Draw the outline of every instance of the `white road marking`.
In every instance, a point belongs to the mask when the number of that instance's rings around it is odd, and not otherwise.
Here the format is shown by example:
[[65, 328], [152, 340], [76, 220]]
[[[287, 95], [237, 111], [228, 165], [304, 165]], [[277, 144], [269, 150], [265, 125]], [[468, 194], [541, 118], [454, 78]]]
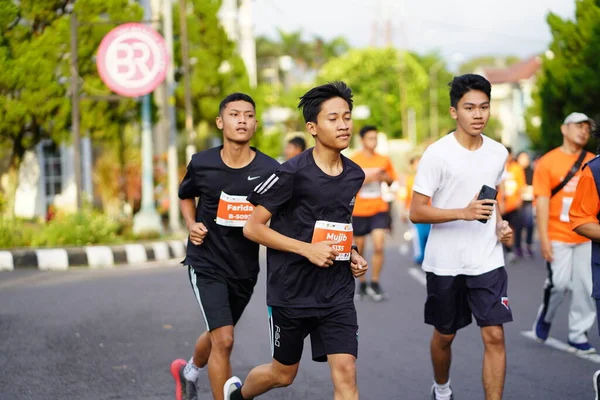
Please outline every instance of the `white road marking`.
[[[563, 351], [578, 357], [595, 363], [600, 364], [600, 355], [595, 353], [596, 354], [582, 354], [578, 352], [574, 352], [570, 346], [566, 343], [560, 341], [551, 337], [549, 337], [543, 344], [556, 350]], [[537, 342], [536, 338], [532, 331], [522, 331], [521, 335]]]

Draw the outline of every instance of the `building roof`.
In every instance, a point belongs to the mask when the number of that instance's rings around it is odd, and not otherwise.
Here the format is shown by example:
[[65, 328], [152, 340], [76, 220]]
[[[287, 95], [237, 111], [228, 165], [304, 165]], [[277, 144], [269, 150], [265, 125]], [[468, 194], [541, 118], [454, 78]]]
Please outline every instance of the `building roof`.
[[489, 81], [493, 84], [510, 83], [516, 83], [522, 80], [526, 80], [535, 75], [541, 65], [540, 57], [534, 56], [505, 68], [496, 68], [490, 67], [484, 68], [484, 74]]

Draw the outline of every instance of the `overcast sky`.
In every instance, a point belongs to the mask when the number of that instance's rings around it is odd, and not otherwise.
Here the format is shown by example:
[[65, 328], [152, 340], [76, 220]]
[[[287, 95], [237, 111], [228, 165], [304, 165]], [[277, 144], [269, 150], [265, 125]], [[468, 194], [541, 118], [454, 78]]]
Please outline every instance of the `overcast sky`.
[[[395, 46], [414, 50], [421, 53], [437, 50], [452, 63], [451, 59], [458, 60], [478, 55], [496, 54], [503, 55], [513, 54], [524, 57], [543, 52], [551, 39], [546, 20], [547, 13], [551, 11], [563, 17], [573, 18], [576, 0], [454, 0], [448, 1], [432, 0], [254, 0], [255, 35], [275, 36], [277, 27], [289, 31], [301, 29], [307, 37], [316, 34], [329, 39], [338, 35], [345, 36], [354, 47], [367, 47], [372, 41], [372, 27], [375, 21], [380, 21], [380, 27], [387, 18], [392, 22], [392, 38]], [[379, 44], [383, 43], [384, 34], [379, 34]]]

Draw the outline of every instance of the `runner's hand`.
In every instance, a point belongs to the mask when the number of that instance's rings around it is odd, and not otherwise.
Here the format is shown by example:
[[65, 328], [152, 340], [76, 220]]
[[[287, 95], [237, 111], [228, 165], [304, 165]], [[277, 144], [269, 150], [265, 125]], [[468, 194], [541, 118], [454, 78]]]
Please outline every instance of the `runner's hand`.
[[357, 278], [365, 274], [368, 269], [368, 265], [366, 260], [359, 254], [354, 250], [352, 250], [351, 257], [351, 265], [350, 263], [352, 273], [355, 278]]
[[509, 245], [512, 239], [513, 233], [513, 231], [509, 225], [508, 221], [502, 220], [497, 224], [496, 231], [497, 235], [499, 239], [502, 244]]
[[548, 262], [553, 262], [553, 250], [551, 242], [547, 240], [548, 241], [540, 241], [540, 246], [542, 255], [544, 259]]
[[190, 235], [190, 240], [193, 244], [198, 245], [202, 244], [208, 232], [208, 231], [204, 224], [200, 222], [197, 222], [188, 226], [188, 228]]
[[309, 244], [305, 252], [304, 256], [313, 264], [319, 267], [326, 268], [333, 265], [335, 258], [340, 254], [330, 246], [332, 245], [340, 243], [336, 241], [323, 241], [320, 242]]
[[478, 193], [471, 201], [467, 207], [463, 209], [463, 220], [470, 221], [482, 219], [488, 220], [491, 219], [495, 204], [498, 203], [494, 200], [488, 199], [481, 200], [477, 200]]

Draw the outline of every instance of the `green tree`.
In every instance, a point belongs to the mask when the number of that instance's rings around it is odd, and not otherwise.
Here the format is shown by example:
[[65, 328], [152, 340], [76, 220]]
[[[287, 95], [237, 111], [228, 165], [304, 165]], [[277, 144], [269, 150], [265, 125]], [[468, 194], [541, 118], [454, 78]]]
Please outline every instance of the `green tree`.
[[[9, 149], [9, 182], [6, 189], [8, 201], [7, 210], [12, 213], [19, 166], [26, 151], [33, 148], [42, 140], [48, 138], [58, 142], [69, 140], [70, 114], [70, 103], [68, 97], [68, 87], [70, 51], [69, 6], [71, 2], [64, 0], [0, 0], [0, 100], [0, 146]], [[140, 20], [142, 12], [139, 6], [127, 0], [89, 0], [84, 2], [75, 2], [74, 9], [82, 23], [112, 20]], [[85, 88], [97, 85], [98, 80], [92, 55], [110, 26], [97, 25], [79, 28], [80, 41], [78, 48], [80, 76]], [[82, 129], [92, 134], [118, 131], [126, 106], [121, 105], [108, 107], [98, 112], [99, 103], [82, 103]]]
[[598, 105], [600, 97], [600, 59], [597, 51], [600, 46], [600, 0], [577, 0], [574, 20], [563, 19], [556, 14], [550, 13], [547, 18], [553, 39], [550, 47], [553, 57], [544, 59], [536, 96], [536, 103], [530, 111], [528, 121], [536, 116], [542, 117], [539, 130], [530, 125], [530, 138], [535, 149], [545, 152], [560, 145], [562, 141], [560, 126], [567, 115], [573, 111], [583, 112], [597, 120], [600, 116]]
[[333, 80], [343, 80], [353, 89], [355, 105], [366, 105], [370, 107], [371, 113], [369, 120], [363, 123], [375, 124], [391, 137], [407, 137], [403, 133], [401, 111], [401, 84], [406, 95], [405, 103], [407, 108], [413, 108], [417, 116], [417, 123], [418, 141], [429, 135], [428, 115], [429, 111], [429, 78], [428, 73], [420, 57], [412, 53], [399, 51], [394, 49], [371, 49], [351, 50], [343, 56], [331, 60], [322, 67], [318, 79], [323, 82]]
[[[225, 31], [220, 24], [217, 14], [221, 6], [221, 0], [188, 0], [189, 11], [187, 16], [189, 51], [190, 60], [192, 65], [190, 73], [194, 122], [198, 125], [209, 125], [209, 135], [218, 135], [214, 120], [218, 113], [218, 106], [223, 97], [233, 92], [249, 92], [249, 81], [243, 61], [236, 51], [235, 43], [229, 40]], [[182, 77], [178, 77], [180, 81], [176, 91], [177, 117], [178, 125], [183, 129], [185, 119], [184, 108], [184, 89]], [[181, 38], [176, 37], [175, 44], [175, 62], [181, 64]], [[179, 8], [175, 6], [173, 15], [174, 25], [174, 32], [179, 33], [180, 27]], [[207, 141], [198, 143], [199, 148], [205, 148]], [[180, 64], [174, 68], [181, 68]]]
[[475, 57], [463, 63], [459, 67], [459, 73], [461, 74], [474, 73], [478, 68], [487, 67], [496, 67], [503, 68], [508, 67], [520, 61], [520, 57], [511, 55], [507, 56], [497, 56], [490, 55], [486, 56], [481, 56]]

